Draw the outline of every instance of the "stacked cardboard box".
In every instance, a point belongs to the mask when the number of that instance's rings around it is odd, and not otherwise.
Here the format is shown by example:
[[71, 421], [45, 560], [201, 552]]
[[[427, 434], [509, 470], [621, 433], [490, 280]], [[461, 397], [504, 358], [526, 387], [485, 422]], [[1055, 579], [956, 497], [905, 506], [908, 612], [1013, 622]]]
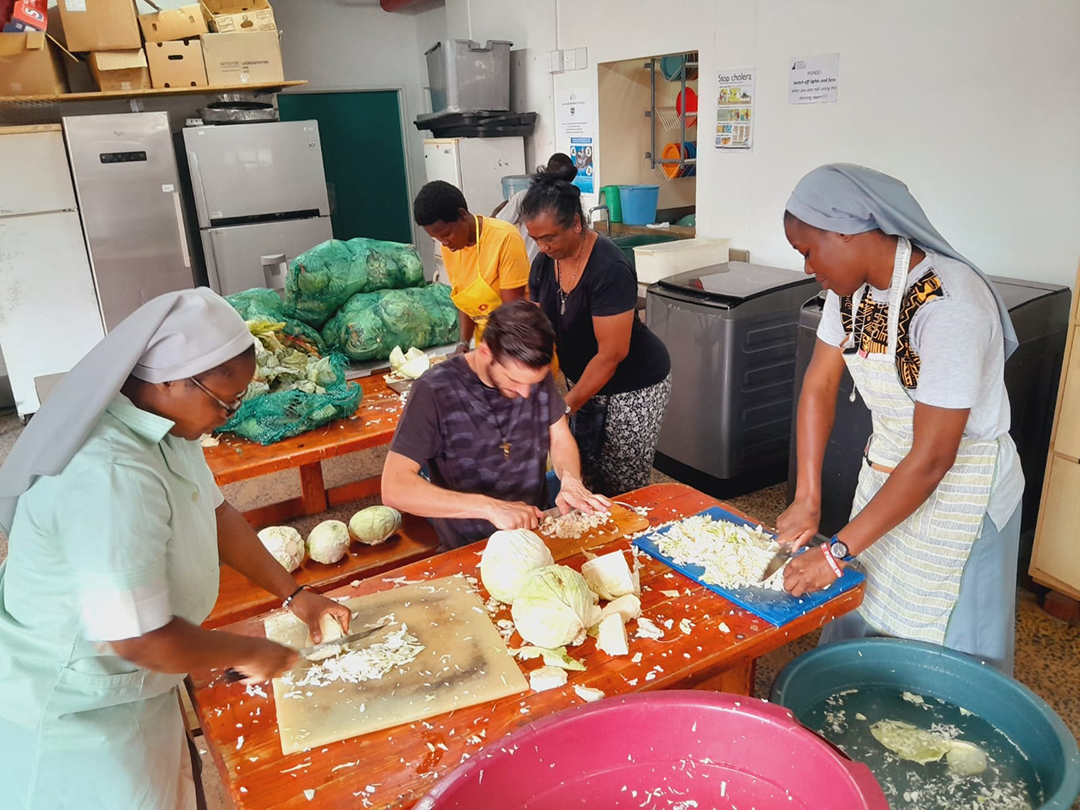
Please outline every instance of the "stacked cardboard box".
[[[274, 14], [268, 0], [205, 0], [177, 8], [138, 15], [134, 0], [57, 0], [61, 27], [58, 42], [45, 35], [47, 0], [0, 0], [0, 27], [12, 33], [0, 33], [0, 95], [54, 94], [66, 92], [65, 65], [81, 65], [70, 52], [82, 54], [98, 90], [127, 91], [146, 89], [261, 84], [285, 81]], [[76, 90], [80, 81], [70, 73]]]
[[206, 69], [210, 85], [237, 85], [282, 82], [284, 77], [276, 24], [271, 6], [267, 0], [202, 0], [202, 11], [211, 33], [203, 34], [202, 40]]

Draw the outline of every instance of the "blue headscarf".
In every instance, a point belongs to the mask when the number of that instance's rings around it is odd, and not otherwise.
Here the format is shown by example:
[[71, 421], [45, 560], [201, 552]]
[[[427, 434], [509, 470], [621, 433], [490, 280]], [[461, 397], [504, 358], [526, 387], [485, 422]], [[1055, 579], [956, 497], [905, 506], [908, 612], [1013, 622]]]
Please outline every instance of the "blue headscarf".
[[803, 222], [819, 229], [846, 235], [860, 234], [877, 229], [888, 235], [904, 237], [923, 247], [966, 264], [986, 283], [995, 299], [1002, 325], [1005, 357], [1009, 357], [1018, 346], [1018, 340], [1005, 303], [991, 281], [969, 260], [956, 251], [933, 226], [905, 184], [892, 177], [868, 168], [852, 164], [827, 164], [812, 170], [799, 181], [786, 205], [786, 210]]

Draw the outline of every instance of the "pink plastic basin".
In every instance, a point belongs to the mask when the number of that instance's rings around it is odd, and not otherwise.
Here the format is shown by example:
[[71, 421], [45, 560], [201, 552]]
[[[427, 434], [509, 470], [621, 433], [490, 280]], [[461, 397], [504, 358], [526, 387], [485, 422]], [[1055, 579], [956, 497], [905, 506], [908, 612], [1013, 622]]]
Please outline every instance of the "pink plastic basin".
[[565, 710], [530, 725], [488, 746], [445, 777], [416, 806], [416, 810], [502, 810], [563, 810], [570, 807], [696, 810], [711, 808], [747, 810], [888, 810], [888, 802], [867, 766], [853, 762], [797, 722], [789, 710], [760, 700], [721, 693], [690, 691], [667, 691], [605, 699], [593, 705]]

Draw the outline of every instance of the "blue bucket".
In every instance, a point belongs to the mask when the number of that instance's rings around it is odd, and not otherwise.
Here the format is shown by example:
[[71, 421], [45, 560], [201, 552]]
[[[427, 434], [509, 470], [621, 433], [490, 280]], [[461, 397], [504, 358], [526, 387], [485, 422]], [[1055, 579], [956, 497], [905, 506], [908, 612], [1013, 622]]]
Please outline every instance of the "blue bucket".
[[659, 185], [619, 185], [620, 197], [623, 219], [623, 223], [627, 225], [647, 225], [655, 222], [658, 204], [659, 190]]
[[795, 659], [782, 670], [774, 684], [770, 700], [789, 709], [800, 721], [826, 698], [844, 690], [877, 687], [895, 688], [937, 698], [972, 711], [1001, 731], [1018, 747], [1034, 767], [1045, 793], [1041, 810], [1068, 810], [1080, 793], [1080, 752], [1073, 736], [1058, 715], [1044, 701], [1020, 683], [963, 654], [932, 644], [894, 639], [870, 638], [825, 645]]

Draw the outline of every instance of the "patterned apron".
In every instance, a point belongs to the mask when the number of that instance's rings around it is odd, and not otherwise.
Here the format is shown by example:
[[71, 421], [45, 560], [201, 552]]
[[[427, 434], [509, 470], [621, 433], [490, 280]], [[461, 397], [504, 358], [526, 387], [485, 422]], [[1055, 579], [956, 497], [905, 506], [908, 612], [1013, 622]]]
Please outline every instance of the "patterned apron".
[[[994, 479], [999, 442], [962, 438], [954, 464], [934, 491], [913, 514], [858, 555], [868, 581], [860, 614], [875, 630], [888, 635], [942, 644], [958, 596], [964, 567], [982, 527]], [[913, 441], [914, 400], [899, 378], [896, 363], [899, 323], [911, 252], [910, 241], [899, 238], [889, 294], [887, 352], [879, 353], [845, 350], [844, 359], [858, 390], [872, 414], [873, 432], [866, 449], [851, 516], [858, 514], [880, 490], [890, 474], [870, 467], [895, 468], [910, 451]], [[845, 341], [860, 350], [858, 330], [859, 291], [851, 307], [855, 325]]]

